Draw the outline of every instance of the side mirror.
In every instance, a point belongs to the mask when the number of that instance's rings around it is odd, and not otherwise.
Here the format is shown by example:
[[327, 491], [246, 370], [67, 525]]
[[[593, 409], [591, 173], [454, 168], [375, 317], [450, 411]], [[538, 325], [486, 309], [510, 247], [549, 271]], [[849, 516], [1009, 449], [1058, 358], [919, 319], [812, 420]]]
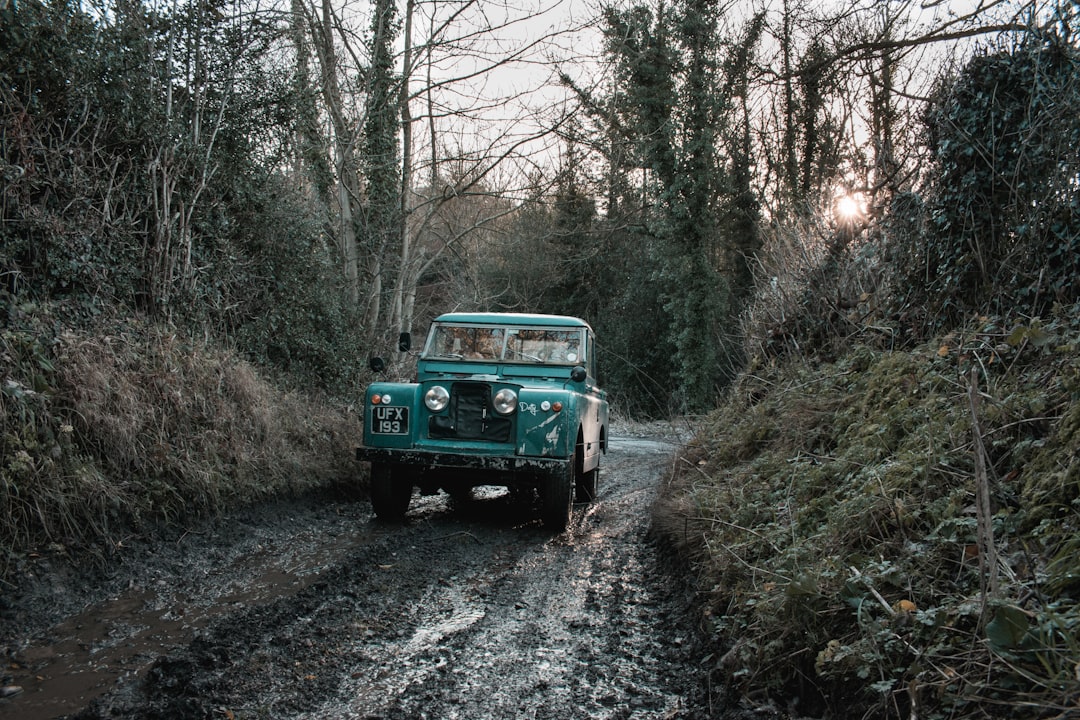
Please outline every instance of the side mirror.
[[380, 357], [371, 357], [369, 360], [369, 367], [372, 371], [376, 373], [380, 373], [384, 371], [386, 367], [386, 364], [384, 359]]
[[411, 336], [409, 332], [404, 332], [399, 335], [398, 344], [398, 350], [402, 352], [408, 352], [411, 348]]
[[571, 380], [575, 382], [584, 382], [587, 377], [587, 373], [586, 369], [582, 366], [575, 366], [571, 372]]

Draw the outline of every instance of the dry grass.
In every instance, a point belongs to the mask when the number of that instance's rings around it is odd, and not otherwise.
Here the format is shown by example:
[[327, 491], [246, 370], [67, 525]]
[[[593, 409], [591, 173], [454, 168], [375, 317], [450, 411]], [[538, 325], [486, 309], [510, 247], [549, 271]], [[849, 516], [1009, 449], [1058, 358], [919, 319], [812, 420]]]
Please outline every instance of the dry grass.
[[856, 337], [864, 342], [890, 343], [896, 340], [897, 328], [882, 322], [881, 293], [884, 282], [882, 265], [876, 256], [877, 248], [862, 236], [856, 241], [827, 226], [821, 217], [816, 216], [793, 224], [771, 227], [764, 241], [765, 252], [759, 257], [756, 272], [756, 297], [743, 317], [740, 329], [746, 357], [760, 361], [775, 357], [790, 356], [809, 358], [820, 356], [835, 357]]
[[274, 496], [286, 496], [358, 483], [360, 473], [352, 459], [359, 424], [346, 408], [317, 396], [279, 390], [233, 353], [173, 330], [138, 321], [102, 323], [92, 329], [67, 331], [48, 339], [52, 309], [41, 308], [3, 336], [4, 386], [0, 407], [5, 462], [0, 469], [0, 574], [10, 571], [26, 553], [49, 544], [102, 551], [126, 533], [138, 532], [158, 523], [182, 522]]

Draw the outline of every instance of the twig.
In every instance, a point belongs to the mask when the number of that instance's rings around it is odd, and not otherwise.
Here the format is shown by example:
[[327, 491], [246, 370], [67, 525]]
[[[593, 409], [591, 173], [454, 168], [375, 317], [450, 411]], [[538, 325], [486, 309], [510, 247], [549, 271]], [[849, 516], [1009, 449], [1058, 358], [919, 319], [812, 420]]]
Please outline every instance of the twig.
[[1063, 419], [1064, 415], [1057, 415], [1055, 416], [1042, 416], [1029, 418], [1025, 418], [1009, 423], [1001, 425], [990, 430], [985, 433], [988, 437], [996, 433], [1026, 424], [1040, 422], [1057, 422]]
[[889, 605], [888, 603], [873, 586], [870, 580], [864, 576], [858, 569], [853, 566], [848, 566], [856, 578], [862, 579], [864, 585], [888, 613], [891, 616], [896, 615], [896, 610]]
[[978, 414], [979, 393], [978, 388], [978, 371], [972, 368], [968, 397], [972, 418], [972, 429], [974, 442], [975, 480], [979, 561], [982, 584], [981, 613], [985, 616], [987, 601], [998, 595], [998, 563], [994, 539], [990, 501], [990, 491], [986, 463], [986, 454]]

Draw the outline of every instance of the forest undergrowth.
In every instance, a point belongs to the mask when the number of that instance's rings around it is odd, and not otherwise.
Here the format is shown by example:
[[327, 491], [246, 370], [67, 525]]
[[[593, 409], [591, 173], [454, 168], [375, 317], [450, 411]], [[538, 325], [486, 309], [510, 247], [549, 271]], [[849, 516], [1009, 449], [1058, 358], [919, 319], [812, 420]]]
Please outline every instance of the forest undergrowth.
[[1058, 306], [1051, 318], [975, 316], [948, 335], [900, 351], [881, 341], [880, 322], [830, 359], [814, 360], [806, 355], [754, 360], [717, 410], [707, 417], [681, 453], [656, 510], [655, 529], [692, 559], [701, 574], [702, 624], [715, 640], [715, 671], [741, 691], [744, 703], [758, 707], [780, 703], [795, 716], [860, 718], [1080, 717], [1080, 427], [1080, 306]]

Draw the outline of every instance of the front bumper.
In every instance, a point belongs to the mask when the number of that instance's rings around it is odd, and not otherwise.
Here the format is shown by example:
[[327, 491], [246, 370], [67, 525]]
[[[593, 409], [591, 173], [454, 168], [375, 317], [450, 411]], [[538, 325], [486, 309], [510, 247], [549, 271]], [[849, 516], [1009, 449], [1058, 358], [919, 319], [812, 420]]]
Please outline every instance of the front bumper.
[[509, 473], [549, 473], [565, 470], [571, 461], [569, 458], [555, 458], [516, 456], [496, 456], [474, 455], [417, 449], [377, 448], [360, 447], [356, 451], [356, 459], [362, 461], [424, 467], [434, 469], [440, 468], [455, 469], [470, 469]]

